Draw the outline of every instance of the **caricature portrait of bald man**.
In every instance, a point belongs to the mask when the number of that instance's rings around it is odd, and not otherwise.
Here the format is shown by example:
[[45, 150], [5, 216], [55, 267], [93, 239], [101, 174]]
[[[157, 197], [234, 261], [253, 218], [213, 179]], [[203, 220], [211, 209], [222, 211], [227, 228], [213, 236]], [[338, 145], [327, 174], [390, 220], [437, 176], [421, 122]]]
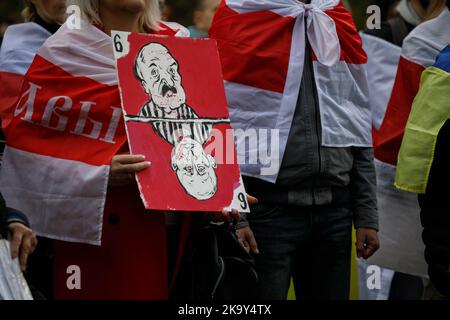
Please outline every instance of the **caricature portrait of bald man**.
[[214, 169], [218, 168], [216, 162], [212, 156], [205, 153], [200, 143], [195, 140], [188, 137], [185, 137], [175, 146], [171, 162], [172, 168], [175, 172], [179, 181], [186, 193], [199, 200], [208, 200], [217, 192], [217, 177]]
[[[150, 100], [145, 104], [140, 113], [140, 117], [160, 119], [197, 119], [199, 118], [195, 111], [191, 107], [186, 104], [186, 94], [182, 84], [182, 78], [179, 72], [179, 64], [166, 47], [159, 43], [150, 43], [141, 48], [135, 64], [135, 74], [137, 78], [141, 83], [144, 90], [149, 96]], [[184, 137], [190, 137], [203, 144], [209, 139], [212, 129], [212, 124], [204, 122], [192, 122], [186, 123], [180, 122], [154, 121], [152, 124], [155, 131], [165, 140], [169, 143], [175, 146], [176, 143]]]

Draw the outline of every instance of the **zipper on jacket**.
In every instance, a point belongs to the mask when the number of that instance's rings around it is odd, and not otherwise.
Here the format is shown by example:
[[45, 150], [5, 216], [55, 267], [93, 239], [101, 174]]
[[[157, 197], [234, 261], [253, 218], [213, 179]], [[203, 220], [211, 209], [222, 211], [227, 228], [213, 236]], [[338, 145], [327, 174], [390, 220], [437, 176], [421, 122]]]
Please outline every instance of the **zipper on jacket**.
[[321, 131], [320, 110], [317, 89], [315, 80], [315, 76], [313, 63], [311, 59], [311, 48], [309, 42], [307, 42], [306, 50], [309, 52], [307, 61], [304, 63], [308, 63], [310, 72], [310, 77], [312, 89], [311, 93], [313, 98], [314, 104], [314, 126], [315, 136], [317, 144], [317, 158], [318, 162], [317, 167], [317, 174], [313, 176], [312, 186], [311, 190], [312, 200], [313, 205], [317, 204], [316, 203], [316, 197], [315, 193], [316, 183], [317, 177], [321, 174], [322, 170], [322, 165], [321, 142]]
[[315, 132], [317, 140], [317, 144], [318, 158], [317, 156], [318, 162], [318, 167], [317, 165], [318, 170], [316, 175], [314, 175], [312, 185], [312, 195], [313, 205], [316, 205], [316, 193], [315, 195], [316, 181], [317, 177], [321, 174], [322, 169], [322, 165], [321, 144], [321, 137], [319, 127], [318, 125], [320, 120], [319, 115], [319, 109], [317, 104], [316, 102], [314, 107], [315, 111]]

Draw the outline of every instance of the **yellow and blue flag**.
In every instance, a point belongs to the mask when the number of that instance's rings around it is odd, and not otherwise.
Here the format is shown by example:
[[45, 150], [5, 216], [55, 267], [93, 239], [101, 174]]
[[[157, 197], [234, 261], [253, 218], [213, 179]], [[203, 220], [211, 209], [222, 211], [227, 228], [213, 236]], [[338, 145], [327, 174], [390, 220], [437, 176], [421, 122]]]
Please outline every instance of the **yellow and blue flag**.
[[420, 89], [414, 101], [407, 125], [399, 154], [396, 175], [396, 180], [395, 184], [397, 188], [415, 193], [425, 193], [430, 171], [433, 161], [436, 142], [440, 130], [444, 124], [450, 117], [450, 44], [439, 55], [434, 65], [428, 68], [422, 73], [421, 80]]

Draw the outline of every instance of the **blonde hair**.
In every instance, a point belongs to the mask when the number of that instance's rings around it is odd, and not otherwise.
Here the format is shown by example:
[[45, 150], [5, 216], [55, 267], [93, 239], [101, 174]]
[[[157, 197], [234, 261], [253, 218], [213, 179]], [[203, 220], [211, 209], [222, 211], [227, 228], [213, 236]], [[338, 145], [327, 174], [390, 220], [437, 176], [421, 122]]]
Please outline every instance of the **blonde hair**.
[[[74, 5], [78, 6], [81, 11], [82, 18], [89, 23], [102, 24], [99, 14], [99, 0], [67, 0], [66, 2], [67, 6]], [[145, 27], [149, 27], [153, 29], [157, 30], [161, 29], [158, 22], [161, 18], [161, 14], [159, 0], [147, 0], [147, 7], [145, 11], [140, 18], [139, 22], [140, 26]]]
[[30, 0], [25, 0], [25, 7], [22, 11], [21, 14], [23, 18], [25, 21], [26, 22], [34, 21], [36, 18], [37, 12], [36, 8], [33, 3], [32, 4]]

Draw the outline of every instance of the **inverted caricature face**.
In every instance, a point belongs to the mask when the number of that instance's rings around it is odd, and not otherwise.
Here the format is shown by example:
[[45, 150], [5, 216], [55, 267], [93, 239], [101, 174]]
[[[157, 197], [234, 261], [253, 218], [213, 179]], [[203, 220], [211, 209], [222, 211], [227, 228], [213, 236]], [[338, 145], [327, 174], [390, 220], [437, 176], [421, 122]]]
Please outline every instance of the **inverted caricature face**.
[[214, 169], [218, 166], [211, 155], [205, 153], [200, 143], [190, 138], [185, 138], [176, 146], [172, 161], [172, 168], [176, 173], [179, 181], [187, 193], [198, 200], [206, 200], [211, 198], [217, 191], [217, 177]]
[[167, 48], [160, 44], [156, 43], [150, 43], [141, 49], [136, 62], [136, 73], [141, 82], [144, 89], [150, 96], [155, 105], [163, 109], [166, 113], [170, 113], [184, 104], [186, 100], [185, 92], [181, 84], [181, 76], [179, 73], [179, 68], [178, 63], [169, 52]]

